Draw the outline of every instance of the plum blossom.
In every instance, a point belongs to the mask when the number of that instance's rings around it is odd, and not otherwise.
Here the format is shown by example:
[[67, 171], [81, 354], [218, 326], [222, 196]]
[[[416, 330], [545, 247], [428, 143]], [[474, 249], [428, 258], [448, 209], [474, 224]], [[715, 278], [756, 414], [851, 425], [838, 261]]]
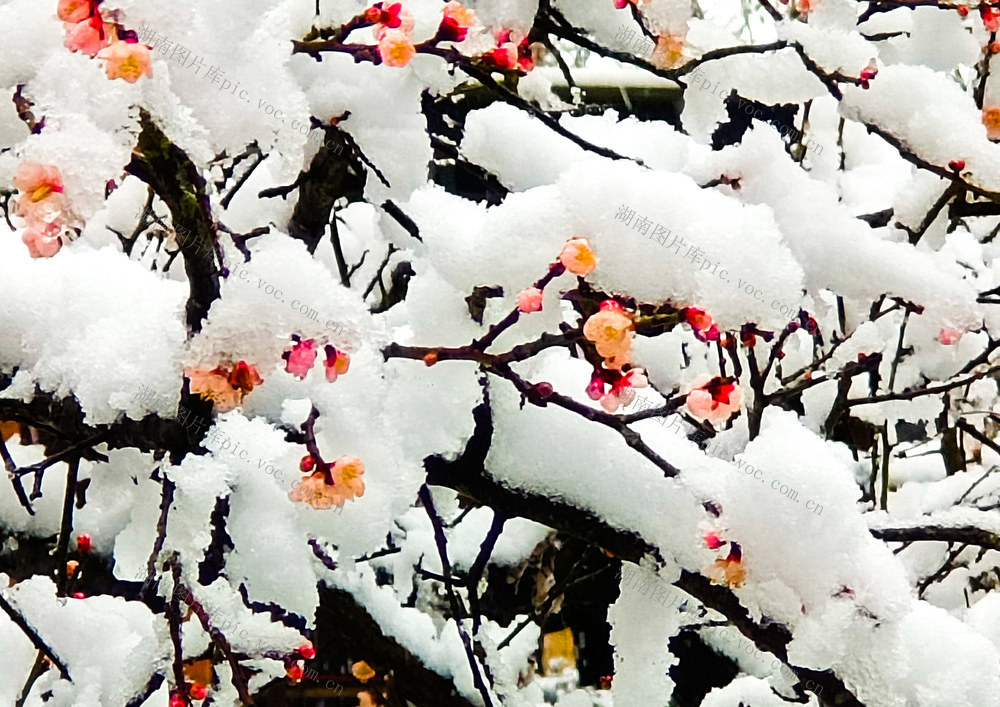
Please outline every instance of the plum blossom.
[[325, 348], [326, 359], [324, 363], [326, 379], [330, 382], [336, 381], [339, 375], [343, 375], [348, 371], [350, 364], [350, 357], [348, 353], [339, 350], [331, 345], [327, 344]]
[[633, 368], [618, 379], [612, 386], [611, 390], [600, 398], [600, 405], [609, 413], [613, 413], [622, 405], [628, 405], [635, 396], [635, 389], [648, 386], [648, 381], [642, 368]]
[[713, 519], [701, 521], [698, 525], [698, 529], [701, 533], [702, 540], [709, 549], [716, 550], [726, 545], [728, 541], [722, 538], [727, 534], [727, 528], [716, 519]]
[[322, 471], [318, 471], [301, 481], [298, 486], [289, 492], [289, 498], [294, 502], [304, 502], [316, 509], [327, 509], [336, 504], [335, 499], [340, 497], [334, 491], [333, 487], [327, 483], [326, 476]]
[[622, 366], [630, 362], [631, 358], [632, 339], [634, 335], [634, 328], [632, 316], [624, 311], [620, 305], [612, 300], [608, 300], [601, 304], [601, 310], [590, 317], [584, 325], [584, 337], [593, 342], [599, 355], [603, 357], [608, 368], [620, 370]]
[[497, 48], [484, 53], [483, 58], [487, 64], [503, 70], [517, 69], [526, 72], [530, 71], [536, 64], [526, 35], [520, 41], [515, 43], [512, 38], [512, 30], [503, 30], [497, 36]]
[[452, 1], [446, 4], [443, 10], [443, 18], [438, 31], [438, 36], [441, 40], [459, 42], [465, 39], [470, 28], [476, 23], [475, 11], [465, 8], [460, 2]]
[[57, 14], [60, 20], [71, 23], [79, 23], [89, 18], [96, 9], [97, 2], [90, 0], [59, 0]]
[[657, 37], [656, 44], [656, 48], [653, 56], [657, 58], [657, 61], [660, 66], [668, 68], [675, 68], [684, 62], [684, 55], [685, 41], [684, 37], [670, 34], [666, 34]]
[[59, 234], [59, 228], [49, 229], [30, 226], [22, 233], [22, 242], [28, 247], [29, 255], [33, 258], [48, 258], [53, 256], [63, 247]]
[[516, 45], [511, 42], [507, 42], [500, 45], [496, 48], [484, 53], [483, 58], [489, 64], [501, 69], [513, 69], [517, 64], [517, 60], [518, 54]]
[[205, 685], [198, 683], [191, 684], [189, 691], [189, 696], [193, 699], [197, 701], [206, 699], [208, 695], [208, 690]]
[[721, 539], [715, 531], [707, 531], [703, 537], [705, 544], [711, 549], [717, 549], [725, 545], [725, 541]]
[[725, 420], [740, 410], [740, 392], [733, 379], [717, 377], [711, 378], [705, 375], [697, 382], [687, 397], [686, 404], [691, 415], [698, 419], [716, 422]]
[[365, 683], [376, 676], [376, 672], [364, 661], [358, 661], [352, 665], [351, 671], [353, 676], [361, 682]]
[[1000, 140], [1000, 106], [983, 107], [982, 116], [982, 122], [986, 129], [988, 139], [994, 141]]
[[414, 29], [414, 23], [412, 15], [403, 3], [398, 3], [377, 2], [365, 12], [365, 19], [375, 25], [374, 31], [376, 40], [380, 41], [387, 31], [397, 29], [408, 35]]
[[402, 67], [407, 65], [416, 54], [416, 49], [409, 37], [405, 32], [398, 30], [386, 30], [379, 39], [378, 46], [380, 57], [387, 66]]
[[63, 211], [63, 188], [61, 176], [58, 168], [52, 165], [29, 162], [23, 162], [18, 166], [13, 180], [16, 188], [21, 192], [15, 204], [15, 213], [26, 220], [26, 228], [22, 235], [22, 240], [27, 247], [32, 258], [44, 258], [51, 257], [59, 251], [62, 245], [60, 235], [62, 230], [58, 221]]
[[590, 381], [586, 389], [587, 396], [594, 401], [599, 401], [605, 394], [605, 382], [601, 371], [598, 370], [593, 373]]
[[289, 498], [296, 502], [305, 502], [315, 508], [328, 508], [332, 505], [343, 506], [346, 501], [363, 496], [365, 488], [362, 477], [364, 473], [364, 464], [358, 457], [346, 456], [331, 465], [321, 465], [322, 468], [314, 472], [289, 493]]
[[542, 310], [543, 293], [539, 288], [533, 287], [527, 287], [518, 294], [518, 308], [521, 313], [528, 313]]
[[87, 533], [80, 533], [76, 538], [77, 548], [80, 553], [88, 553], [93, 549], [92, 537]]
[[98, 53], [96, 57], [107, 60], [105, 68], [107, 76], [111, 80], [120, 78], [130, 83], [135, 83], [144, 75], [148, 77], [152, 77], [152, 70], [150, 60], [150, 51], [147, 46], [139, 43], [116, 40]]
[[729, 554], [723, 558], [717, 558], [712, 565], [703, 570], [713, 584], [721, 584], [731, 588], [738, 588], [742, 586], [745, 580], [745, 569], [742, 562], [742, 551], [740, 545], [731, 541]]
[[869, 89], [869, 82], [876, 76], [878, 72], [876, 60], [873, 58], [865, 68], [860, 71], [860, 84], [863, 89]]
[[705, 310], [694, 307], [686, 307], [680, 312], [684, 320], [691, 327], [696, 337], [703, 342], [719, 340], [719, 331], [710, 314]]
[[63, 192], [63, 186], [60, 172], [57, 166], [30, 162], [22, 162], [18, 167], [13, 180], [15, 186], [21, 193], [16, 204], [17, 214], [29, 220], [36, 209], [35, 205]]
[[959, 342], [963, 334], [961, 330], [953, 328], [947, 327], [946, 328], [942, 328], [939, 334], [938, 339], [941, 344], [948, 346], [956, 344]]
[[984, 3], [979, 6], [981, 18], [987, 30], [991, 32], [997, 32], [1000, 28], [1000, 7]]
[[190, 391], [203, 399], [212, 401], [216, 412], [223, 413], [234, 409], [240, 405], [247, 394], [263, 381], [255, 367], [241, 360], [231, 370], [223, 365], [210, 370], [194, 368], [185, 369], [185, 375], [190, 379]]
[[308, 372], [313, 366], [318, 355], [315, 339], [299, 340], [298, 335], [293, 335], [293, 340], [297, 341], [291, 349], [283, 353], [282, 357], [286, 362], [285, 371], [301, 379], [305, 378]]
[[259, 375], [255, 367], [243, 361], [239, 361], [233, 369], [229, 372], [228, 381], [233, 388], [241, 392], [244, 396], [253, 390], [256, 386], [261, 384], [263, 380]]
[[335, 484], [341, 488], [341, 492], [347, 500], [363, 496], [365, 488], [362, 477], [365, 470], [363, 462], [356, 456], [344, 456], [334, 463], [332, 470], [332, 476]]
[[574, 238], [566, 242], [559, 256], [559, 260], [568, 271], [576, 275], [585, 276], [595, 269], [597, 262], [597, 256], [585, 238]]
[[[766, 342], [770, 342], [774, 337], [774, 332], [762, 330], [753, 322], [741, 325], [740, 332], [740, 340], [742, 344], [750, 348], [756, 346], [758, 336]], [[809, 333], [815, 333], [818, 326], [815, 321], [810, 318], [814, 326]], [[797, 324], [793, 324], [792, 327], [797, 327]], [[722, 345], [725, 345], [725, 340]]]
[[99, 13], [88, 20], [76, 23], [65, 23], [66, 34], [63, 45], [72, 52], [80, 52], [94, 58], [107, 44], [108, 34], [105, 30], [104, 23]]

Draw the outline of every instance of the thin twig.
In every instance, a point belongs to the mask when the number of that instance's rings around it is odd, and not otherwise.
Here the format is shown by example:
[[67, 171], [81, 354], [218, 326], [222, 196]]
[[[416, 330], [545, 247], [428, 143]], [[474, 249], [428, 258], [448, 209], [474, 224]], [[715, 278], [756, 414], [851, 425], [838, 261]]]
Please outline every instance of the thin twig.
[[44, 654], [59, 671], [62, 678], [71, 682], [73, 681], [65, 664], [30, 625], [19, 611], [7, 601], [0, 590], [0, 608], [6, 613], [13, 623], [17, 625], [38, 651]]
[[484, 681], [474, 654], [470, 638], [462, 625], [463, 617], [451, 579], [451, 567], [447, 552], [447, 542], [444, 531], [443, 521], [435, 509], [432, 496], [428, 486], [424, 483], [420, 489], [418, 495], [433, 527], [435, 539], [442, 567], [443, 581], [451, 606], [454, 620], [462, 641], [472, 673], [474, 683], [487, 707], [493, 707], [492, 698]]
[[70, 537], [73, 527], [73, 503], [75, 496], [80, 461], [80, 457], [76, 456], [68, 462], [67, 480], [65, 489], [59, 538], [56, 551], [56, 555], [59, 561], [57, 568], [58, 575], [57, 588], [57, 596], [64, 596], [69, 577], [67, 567], [67, 557]]
[[0, 435], [0, 456], [3, 460], [6, 468], [16, 496], [21, 504], [27, 511], [29, 515], [34, 516], [35, 512], [22, 485], [21, 478], [15, 473], [16, 467], [8, 450], [4, 439]]
[[901, 393], [892, 393], [845, 401], [845, 405], [849, 407], [872, 404], [893, 400], [910, 400], [927, 395], [934, 395], [952, 390], [990, 375], [1000, 372], [1000, 367], [993, 367], [959, 380], [938, 386], [919, 389]]

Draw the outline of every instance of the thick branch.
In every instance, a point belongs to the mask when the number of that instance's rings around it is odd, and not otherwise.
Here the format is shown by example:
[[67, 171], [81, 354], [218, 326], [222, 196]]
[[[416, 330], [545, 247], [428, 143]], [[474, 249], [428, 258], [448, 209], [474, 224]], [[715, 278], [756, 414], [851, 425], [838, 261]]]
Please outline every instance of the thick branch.
[[127, 171], [148, 184], [169, 208], [190, 286], [190, 293], [186, 308], [186, 320], [190, 333], [197, 333], [212, 304], [220, 295], [220, 286], [215, 264], [215, 230], [204, 180], [196, 166], [182, 149], [175, 145], [153, 121], [148, 112], [140, 108], [141, 131], [131, 161], [126, 167]]
[[379, 624], [363, 605], [349, 592], [332, 586], [320, 587], [320, 606], [317, 612], [317, 632], [332, 642], [339, 641], [345, 645], [356, 646], [363, 654], [364, 660], [382, 674], [392, 671], [400, 692], [406, 695], [407, 700], [418, 707], [477, 707], [474, 703], [459, 694], [452, 679], [443, 676], [426, 666], [420, 659], [391, 636], [385, 634]]

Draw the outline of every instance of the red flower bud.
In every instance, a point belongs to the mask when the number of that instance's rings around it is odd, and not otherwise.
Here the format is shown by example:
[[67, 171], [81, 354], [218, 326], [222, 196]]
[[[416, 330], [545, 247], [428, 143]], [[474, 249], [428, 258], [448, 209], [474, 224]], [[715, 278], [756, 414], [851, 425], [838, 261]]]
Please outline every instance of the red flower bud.
[[316, 464], [316, 459], [310, 454], [306, 454], [300, 461], [300, 470], [305, 473], [312, 471]]
[[443, 41], [448, 41], [459, 42], [464, 40], [468, 33], [468, 27], [462, 27], [455, 19], [448, 17], [443, 18], [438, 30], [438, 37]]
[[591, 378], [591, 380], [586, 389], [587, 394], [591, 399], [596, 401], [601, 399], [603, 397], [605, 388], [605, 383], [599, 371], [595, 371]]
[[1000, 8], [984, 4], [979, 7], [981, 17], [987, 30], [994, 32], [1000, 30]]
[[969, 14], [969, 8], [965, 5], [957, 5], [957, 11], [960, 16], [964, 18]]
[[298, 682], [302, 679], [304, 672], [303, 667], [296, 663], [294, 663], [286, 667], [287, 676], [294, 682]]
[[178, 693], [175, 693], [171, 695], [169, 703], [169, 707], [187, 707], [187, 702], [183, 696]]
[[539, 397], [543, 400], [548, 399], [554, 392], [553, 386], [549, 383], [545, 382], [541, 382], [534, 386], [534, 390]]
[[189, 690], [190, 697], [195, 700], [203, 700], [208, 696], [208, 691], [206, 686], [198, 683], [194, 683]]
[[78, 599], [82, 599], [86, 598], [86, 597], [85, 593], [81, 592], [76, 592], [72, 594], [72, 597]]
[[311, 643], [306, 643], [299, 647], [295, 652], [305, 660], [310, 660], [315, 657], [316, 653], [314, 648]]
[[82, 553], [89, 553], [92, 548], [92, 540], [90, 535], [86, 533], [82, 533], [77, 536], [77, 548]]

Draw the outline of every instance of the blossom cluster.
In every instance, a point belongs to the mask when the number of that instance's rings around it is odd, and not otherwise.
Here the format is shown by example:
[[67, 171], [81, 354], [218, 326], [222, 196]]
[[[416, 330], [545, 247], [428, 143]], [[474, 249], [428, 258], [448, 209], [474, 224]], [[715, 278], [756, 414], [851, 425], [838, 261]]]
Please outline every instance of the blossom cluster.
[[[362, 15], [364, 22], [374, 25], [374, 34], [381, 62], [389, 66], [400, 67], [407, 65], [417, 53], [417, 47], [413, 44], [410, 34], [414, 28], [413, 16], [403, 2], [376, 2]], [[442, 11], [442, 19], [437, 32], [431, 43], [442, 41], [455, 42], [464, 41], [470, 29], [477, 21], [474, 11], [467, 9], [458, 2], [453, 1], [446, 4]]]
[[112, 20], [116, 13], [109, 13], [109, 17], [103, 16], [100, 6], [103, 0], [59, 0], [57, 12], [59, 19], [63, 21], [66, 34], [64, 46], [73, 52], [80, 52], [91, 57], [105, 60], [105, 71], [109, 79], [122, 79], [133, 84], [144, 75], [151, 77], [150, 52], [148, 47], [140, 43], [135, 32]]
[[[318, 356], [318, 345], [315, 339], [302, 339], [297, 335], [292, 335], [293, 347], [281, 355], [286, 363], [286, 371], [299, 379], [304, 379], [313, 366]], [[327, 381], [332, 383], [349, 370], [350, 362], [350, 357], [347, 352], [339, 350], [329, 343], [323, 347], [325, 355], [324, 368]]]
[[[377, 2], [350, 22], [351, 29], [373, 25], [378, 61], [388, 66], [405, 67], [422, 49], [435, 47], [441, 42], [462, 43], [474, 28], [481, 32], [483, 28], [475, 28], [477, 19], [474, 11], [465, 7], [459, 2], [452, 0], [442, 8], [442, 18], [436, 33], [431, 39], [419, 45], [414, 44], [411, 35], [414, 25], [412, 14], [403, 2]], [[482, 53], [478, 58], [487, 68], [526, 73], [535, 66], [534, 54], [527, 35], [516, 35], [511, 29], [501, 29], [495, 35], [495, 47]]]

